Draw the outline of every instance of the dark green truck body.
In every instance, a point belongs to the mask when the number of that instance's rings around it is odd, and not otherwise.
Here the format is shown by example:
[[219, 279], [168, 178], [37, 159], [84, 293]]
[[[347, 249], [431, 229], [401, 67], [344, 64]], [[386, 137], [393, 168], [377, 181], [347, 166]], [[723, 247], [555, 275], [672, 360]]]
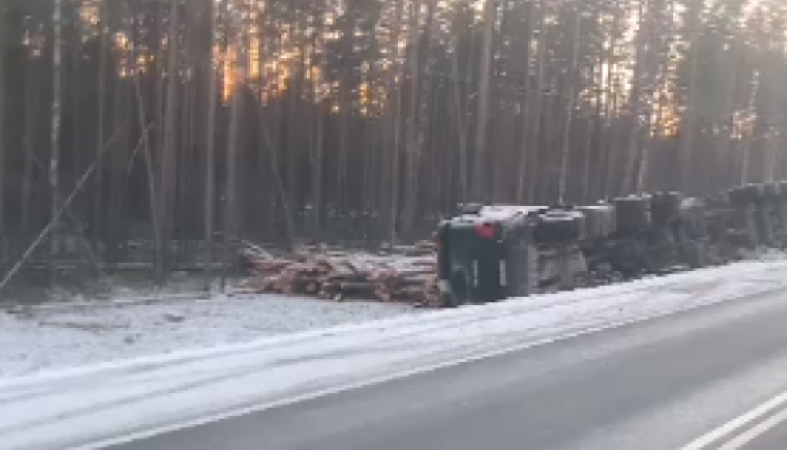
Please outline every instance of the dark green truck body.
[[463, 214], [442, 222], [437, 233], [440, 285], [445, 307], [492, 302], [509, 297], [530, 295], [536, 282], [534, 266], [536, 252], [532, 244], [532, 229], [525, 211], [513, 212], [509, 215], [498, 215], [491, 217], [475, 214]]

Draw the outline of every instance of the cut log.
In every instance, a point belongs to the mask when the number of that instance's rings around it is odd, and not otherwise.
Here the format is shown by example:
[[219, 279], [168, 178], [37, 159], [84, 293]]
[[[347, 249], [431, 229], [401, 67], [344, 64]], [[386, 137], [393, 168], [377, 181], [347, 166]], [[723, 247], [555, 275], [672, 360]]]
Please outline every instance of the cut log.
[[[252, 244], [243, 246], [242, 251], [250, 266], [250, 279], [244, 284], [245, 288], [258, 292], [273, 292], [288, 295], [303, 295], [335, 300], [358, 299], [405, 302], [416, 304], [438, 305], [440, 296], [436, 276], [436, 262], [433, 244], [426, 241], [409, 248], [417, 251], [404, 250], [400, 253], [387, 256], [377, 256], [337, 251], [329, 251], [315, 247], [302, 247], [287, 258], [275, 258]], [[413, 253], [419, 256], [402, 256], [402, 253]]]

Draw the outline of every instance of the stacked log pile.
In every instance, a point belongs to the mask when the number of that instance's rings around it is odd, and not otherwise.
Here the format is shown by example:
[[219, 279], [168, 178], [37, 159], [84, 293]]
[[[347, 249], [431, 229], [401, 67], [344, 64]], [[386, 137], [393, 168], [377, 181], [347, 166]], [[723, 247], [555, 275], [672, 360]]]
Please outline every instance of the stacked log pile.
[[437, 280], [435, 249], [430, 243], [420, 243], [414, 246], [391, 248], [382, 254], [354, 253], [328, 250], [323, 248], [302, 248], [291, 255], [275, 256], [260, 248], [249, 244], [242, 249], [242, 255], [252, 273], [245, 288], [258, 292], [309, 296], [338, 301], [353, 300], [371, 300], [406, 303], [421, 306], [440, 306], [440, 295]]

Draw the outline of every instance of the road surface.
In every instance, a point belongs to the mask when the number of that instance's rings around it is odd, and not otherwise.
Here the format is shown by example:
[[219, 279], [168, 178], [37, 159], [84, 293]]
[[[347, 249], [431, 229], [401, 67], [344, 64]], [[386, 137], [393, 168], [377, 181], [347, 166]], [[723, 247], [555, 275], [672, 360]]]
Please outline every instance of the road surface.
[[780, 421], [758, 432], [757, 425], [777, 415], [784, 404], [734, 427], [728, 424], [787, 391], [787, 292], [725, 303], [486, 359], [466, 363], [365, 388], [357, 389], [108, 447], [114, 450], [417, 450], [493, 450], [562, 449], [603, 450], [725, 449], [780, 450], [787, 448], [787, 426]]

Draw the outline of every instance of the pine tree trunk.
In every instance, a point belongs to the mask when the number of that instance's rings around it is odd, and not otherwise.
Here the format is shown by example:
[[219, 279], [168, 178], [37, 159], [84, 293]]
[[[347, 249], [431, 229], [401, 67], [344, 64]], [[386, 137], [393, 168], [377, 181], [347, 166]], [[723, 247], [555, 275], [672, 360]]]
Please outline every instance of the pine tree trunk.
[[[385, 149], [385, 176], [381, 177], [384, 185], [381, 191], [382, 199], [381, 203], [385, 205], [385, 211], [384, 238], [392, 242], [396, 241], [397, 237], [398, 195], [398, 169], [400, 146], [401, 114], [402, 92], [401, 86], [397, 84], [397, 76], [401, 75], [401, 64], [395, 64], [390, 69], [385, 84], [390, 106], [386, 107], [387, 115], [385, 125], [387, 138]], [[402, 24], [405, 12], [404, 0], [397, 0], [395, 8], [392, 35], [392, 41], [398, 43], [402, 38]], [[393, 50], [396, 61], [401, 59], [401, 50], [397, 44]]]
[[542, 129], [542, 118], [545, 113], [544, 108], [544, 97], [546, 46], [545, 28], [547, 20], [547, 2], [542, 0], [538, 8], [539, 20], [538, 28], [539, 32], [537, 47], [535, 71], [535, 85], [531, 95], [533, 98], [531, 107], [527, 134], [529, 145], [528, 159], [529, 163], [527, 186], [527, 203], [535, 204], [537, 197]]
[[716, 187], [725, 186], [730, 180], [730, 175], [734, 173], [736, 160], [732, 151], [736, 138], [734, 133], [736, 125], [736, 97], [738, 81], [741, 74], [741, 62], [738, 58], [738, 43], [731, 45], [730, 51], [732, 64], [732, 70], [728, 73], [729, 79], [726, 89], [725, 103], [723, 116], [724, 122], [718, 148], [718, 155], [725, 162], [724, 171], [717, 179]]
[[[0, 252], [5, 247], [6, 225], [5, 199], [6, 177], [6, 154], [8, 148], [6, 134], [6, 118], [5, 114], [7, 106], [5, 94], [6, 88], [6, 81], [5, 77], [6, 67], [6, 48], [7, 46], [5, 10], [0, 6]], [[0, 272], [4, 271], [5, 267], [6, 258], [0, 255]]]
[[[770, 98], [766, 102], [764, 114], [765, 128], [763, 132], [764, 149], [763, 161], [765, 166], [763, 169], [765, 181], [771, 182], [775, 180], [778, 157], [778, 150], [777, 146], [779, 138], [776, 128], [777, 118], [781, 113], [780, 109], [782, 106], [776, 99]], [[767, 92], [776, 93], [784, 82], [777, 70], [770, 64], [766, 63], [763, 68], [765, 75], [763, 81], [766, 85]], [[765, 52], [765, 61], [778, 61], [779, 53], [772, 48], [768, 48]]]
[[[104, 164], [103, 159], [105, 116], [106, 82], [107, 78], [107, 54], [109, 50], [107, 33], [101, 30], [101, 41], [99, 58], [98, 77], [99, 81], [98, 92], [96, 139], [96, 170], [94, 188], [92, 231], [94, 243], [98, 249], [102, 248], [98, 244], [104, 237], [105, 215], [103, 207], [104, 192], [103, 185]], [[107, 6], [105, 2], [100, 2], [97, 7], [99, 8], [99, 27], [107, 27]]]
[[[53, 263], [59, 251], [59, 222], [58, 218], [60, 181], [59, 177], [60, 167], [60, 134], [62, 118], [62, 107], [61, 103], [62, 91], [62, 0], [54, 0], [52, 16], [53, 30], [52, 77], [52, 93], [51, 116], [50, 143], [49, 177], [50, 199], [50, 221], [53, 221], [50, 236], [50, 255]], [[54, 278], [54, 264], [52, 264], [52, 275]]]
[[[133, 78], [136, 106], [138, 126], [141, 131], [141, 146], [143, 150], [147, 182], [148, 200], [154, 238], [154, 244], [156, 253], [154, 262], [155, 266], [154, 275], [158, 275], [159, 268], [162, 264], [163, 245], [161, 242], [161, 229], [159, 211], [158, 187], [159, 185], [153, 165], [153, 151], [146, 121], [146, 111], [139, 74], [135, 74]], [[160, 124], [159, 120], [153, 119], [153, 124]], [[156, 117], [155, 112], [152, 116]]]
[[21, 220], [22, 230], [29, 230], [32, 224], [32, 216], [36, 210], [35, 206], [36, 202], [33, 197], [34, 149], [38, 143], [38, 135], [36, 127], [36, 119], [40, 106], [40, 95], [38, 85], [39, 72], [36, 65], [30, 64], [26, 69], [26, 81], [23, 95], [25, 106], [24, 120], [22, 134], [24, 151], [22, 197], [22, 216]]
[[562, 133], [558, 196], [558, 204], [564, 204], [566, 200], [566, 196], [568, 173], [568, 163], [570, 155], [570, 137], [573, 124], [576, 92], [579, 81], [577, 75], [577, 69], [579, 53], [579, 45], [581, 29], [581, 17], [580, 12], [577, 7], [573, 12], [575, 16], [572, 35], [572, 40], [571, 61], [567, 77], [566, 110]]
[[[527, 34], [525, 41], [527, 48], [522, 50], [527, 58], [523, 85], [524, 91], [521, 118], [521, 126], [522, 134], [521, 139], [522, 145], [519, 152], [519, 163], [515, 196], [517, 203], [522, 204], [526, 201], [526, 183], [528, 178], [529, 160], [529, 153], [536, 150], [530, 147], [531, 143], [529, 139], [532, 131], [531, 123], [533, 114], [531, 96], [538, 94], [531, 87], [531, 60], [533, 60], [532, 50], [534, 43], [535, 29], [536, 23], [533, 16], [538, 9], [531, 2], [528, 10], [527, 27]], [[539, 43], [535, 42], [539, 47]]]
[[484, 4], [483, 18], [484, 24], [480, 76], [478, 86], [478, 99], [477, 117], [473, 166], [473, 196], [478, 201], [490, 200], [487, 191], [488, 187], [486, 178], [487, 164], [487, 133], [489, 122], [489, 108], [491, 91], [493, 48], [493, 40], [496, 18], [497, 0], [486, 0]]
[[161, 242], [163, 250], [158, 270], [158, 281], [162, 283], [172, 265], [170, 245], [173, 236], [175, 204], [175, 190], [178, 172], [177, 149], [177, 104], [178, 70], [179, 66], [178, 33], [180, 28], [179, 1], [171, 1], [169, 15], [169, 21], [167, 57], [164, 120], [164, 137], [160, 160], [159, 175], [161, 191], [159, 195], [161, 235]]
[[464, 84], [464, 78], [460, 76], [459, 59], [459, 45], [460, 41], [458, 36], [455, 42], [455, 50], [452, 56], [451, 70], [453, 102], [456, 132], [459, 146], [458, 150], [459, 190], [459, 197], [460, 201], [465, 202], [469, 200], [468, 165], [467, 125], [465, 104], [462, 99], [465, 98], [462, 87]]
[[[601, 148], [601, 155], [597, 169], [598, 177], [600, 181], [597, 191], [605, 198], [610, 198], [613, 193], [613, 181], [616, 175], [614, 172], [614, 161], [616, 157], [614, 136], [615, 128], [615, 124], [613, 114], [617, 114], [617, 104], [615, 91], [618, 78], [617, 69], [615, 61], [615, 54], [618, 43], [618, 39], [614, 35], [610, 37], [609, 47], [606, 53], [606, 73], [604, 127], [605, 133], [599, 137]], [[617, 15], [614, 19], [613, 28], [620, 19]]]
[[211, 34], [210, 45], [210, 58], [205, 59], [203, 69], [207, 83], [208, 101], [208, 108], [204, 120], [206, 135], [205, 177], [204, 204], [203, 210], [204, 218], [204, 236], [206, 251], [205, 256], [204, 289], [210, 293], [213, 279], [212, 267], [214, 258], [215, 200], [215, 178], [216, 174], [215, 163], [215, 140], [217, 99], [218, 95], [217, 89], [218, 83], [214, 69], [216, 22], [217, 9], [221, 8], [222, 3], [209, 4], [210, 12], [210, 30]]
[[647, 31], [645, 25], [645, 15], [644, 0], [639, 0], [638, 5], [637, 34], [635, 40], [635, 64], [632, 76], [631, 87], [628, 110], [630, 124], [625, 136], [625, 160], [622, 190], [623, 194], [629, 194], [634, 190], [636, 181], [638, 177], [637, 171], [640, 166], [640, 154], [641, 150], [640, 139], [642, 124], [641, 110], [642, 106], [642, 79]]
[[[240, 139], [240, 124], [244, 91], [248, 79], [249, 69], [248, 65], [249, 31], [248, 23], [239, 19], [240, 25], [238, 29], [242, 37], [239, 43], [240, 47], [237, 56], [234, 90], [231, 97], [227, 150], [224, 223], [222, 264], [225, 268], [222, 279], [222, 291], [226, 286], [226, 280], [229, 274], [232, 243], [239, 239], [238, 218], [238, 163]], [[287, 200], [282, 191], [281, 199], [288, 217]], [[248, 10], [244, 9], [244, 17], [248, 17]]]
[[113, 94], [114, 103], [112, 117], [113, 128], [122, 124], [126, 125], [121, 129], [122, 136], [113, 144], [114, 148], [109, 153], [109, 185], [108, 205], [109, 215], [107, 222], [105, 246], [107, 251], [105, 258], [111, 263], [117, 262], [118, 258], [117, 250], [122, 236], [125, 232], [123, 217], [128, 190], [126, 189], [127, 177], [125, 166], [130, 154], [129, 142], [131, 134], [130, 129], [134, 119], [131, 111], [130, 94], [129, 88], [126, 80], [122, 80], [118, 78], [114, 79]]
[[230, 118], [228, 132], [227, 155], [225, 182], [226, 180], [225, 192], [224, 219], [222, 263], [225, 269], [222, 276], [221, 285], [223, 291], [226, 287], [232, 243], [237, 237], [237, 175], [238, 153], [238, 139], [241, 102], [242, 94], [237, 90], [232, 94]]
[[[420, 12], [422, 0], [413, 3], [413, 11], [410, 22], [411, 44], [413, 48], [410, 69], [411, 88], [409, 104], [410, 108], [407, 120], [406, 159], [406, 178], [403, 221], [402, 227], [406, 235], [411, 234], [417, 209], [420, 157], [425, 142], [424, 123], [424, 99], [428, 97], [422, 77], [424, 54], [424, 50], [421, 45]], [[428, 30], [432, 25], [434, 2], [429, 1], [426, 22], [428, 40]]]
[[682, 163], [681, 164], [680, 190], [686, 192], [691, 190], [693, 186], [691, 179], [693, 172], [695, 138], [696, 118], [697, 86], [699, 82], [698, 78], [699, 50], [699, 34], [700, 10], [705, 0], [694, 0], [698, 8], [690, 10], [690, 14], [694, 14], [689, 23], [690, 33], [689, 45], [690, 50], [689, 61], [689, 74], [688, 99], [687, 106], [680, 123], [681, 136], [679, 150]]
[[[291, 211], [297, 216], [293, 217], [293, 227], [299, 230], [302, 225], [299, 220], [295, 221], [296, 217], [300, 217], [301, 205], [301, 192], [303, 185], [302, 179], [299, 175], [299, 170], [301, 147], [300, 137], [304, 127], [294, 126], [300, 122], [307, 122], [303, 116], [301, 107], [303, 87], [306, 83], [305, 60], [305, 50], [301, 47], [299, 51], [298, 65], [294, 75], [297, 79], [291, 80], [287, 95], [288, 99], [287, 112], [287, 134], [286, 138], [287, 172], [286, 176], [288, 185], [287, 202]], [[300, 23], [295, 32], [300, 33], [304, 26]], [[308, 122], [304, 125], [308, 126]]]
[[602, 178], [604, 173], [599, 171], [605, 154], [605, 149], [602, 148], [605, 126], [604, 114], [605, 110], [605, 91], [602, 87], [608, 82], [604, 65], [604, 60], [601, 56], [596, 66], [596, 71], [598, 72], [595, 101], [595, 115], [593, 122], [592, 130], [589, 130], [588, 141], [592, 138], [592, 142], [588, 143], [589, 148], [592, 149], [592, 155], [596, 157], [596, 167], [597, 172], [593, 175], [594, 161], [588, 156], [585, 170], [586, 174], [584, 191], [586, 195], [585, 202], [588, 203], [593, 199], [600, 199], [603, 195], [601, 183], [593, 183], [593, 178]]
[[[754, 134], [755, 131], [753, 126], [745, 132], [745, 136], [743, 138], [742, 160], [740, 176], [739, 180], [740, 184], [745, 184], [749, 182], [750, 161], [752, 148], [755, 137]], [[751, 117], [753, 117], [755, 113], [755, 103], [757, 99], [762, 82], [761, 77], [759, 72], [755, 72], [752, 83], [752, 91], [750, 94], [748, 109]]]
[[[310, 122], [312, 124], [310, 136], [310, 170], [311, 178], [310, 183], [311, 191], [310, 196], [309, 233], [313, 238], [319, 238], [323, 214], [323, 197], [324, 149], [324, 128], [325, 116], [320, 105], [319, 81], [310, 76], [310, 96], [315, 105]], [[314, 28], [311, 34], [311, 50], [310, 59], [315, 57], [322, 44], [324, 11], [320, 7], [314, 14]]]
[[597, 86], [601, 86], [602, 68], [600, 64], [593, 64], [589, 69], [590, 73], [589, 77], [592, 81], [595, 94], [595, 108], [587, 113], [584, 118], [585, 125], [584, 134], [584, 141], [582, 153], [582, 162], [581, 194], [580, 199], [585, 204], [589, 204], [594, 197], [591, 184], [593, 153], [595, 146], [595, 140], [598, 136], [598, 123], [600, 119], [602, 107], [598, 94], [600, 90]]

